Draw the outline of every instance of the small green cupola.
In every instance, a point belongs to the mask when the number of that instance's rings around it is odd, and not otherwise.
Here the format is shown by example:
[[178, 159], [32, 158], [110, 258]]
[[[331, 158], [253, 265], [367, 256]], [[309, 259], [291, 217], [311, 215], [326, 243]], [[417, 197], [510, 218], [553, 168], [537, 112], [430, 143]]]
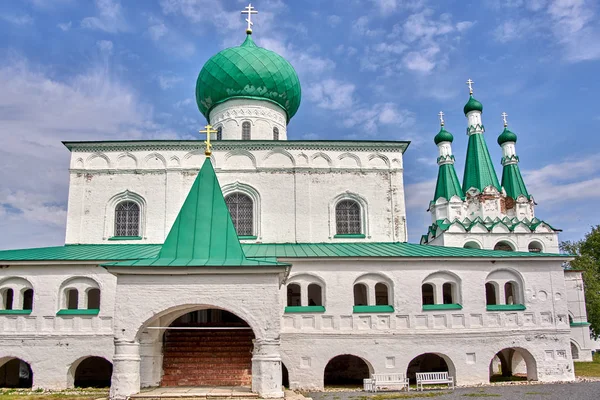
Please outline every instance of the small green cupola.
[[434, 196], [432, 203], [437, 201], [438, 199], [443, 198], [449, 201], [456, 196], [464, 200], [464, 194], [454, 167], [454, 157], [452, 153], [451, 144], [453, 141], [453, 135], [445, 129], [445, 125], [443, 117], [444, 113], [440, 111], [439, 115], [441, 128], [437, 135], [434, 138], [434, 143], [438, 146], [439, 154], [437, 161], [439, 167], [438, 174]]
[[505, 143], [509, 142], [513, 142], [516, 143], [517, 141], [517, 135], [511, 131], [505, 126], [503, 131], [498, 137], [497, 141], [500, 146], [501, 146]]
[[477, 111], [482, 112], [483, 108], [482, 103], [475, 99], [471, 94], [469, 99], [467, 103], [465, 105], [463, 110], [465, 115], [472, 111]]
[[498, 138], [498, 143], [502, 148], [503, 156], [501, 161], [503, 168], [502, 180], [501, 183], [508, 197], [510, 197], [516, 200], [519, 196], [523, 196], [528, 199], [531, 198], [526, 187], [518, 165], [519, 161], [519, 158], [516, 153], [516, 149], [515, 145], [517, 140], [517, 135], [508, 129], [507, 114], [503, 111], [502, 116], [504, 124], [504, 129]]
[[440, 143], [444, 142], [448, 142], [452, 143], [454, 138], [452, 134], [446, 130], [445, 129], [443, 125], [442, 125], [440, 130], [436, 136], [434, 138], [434, 142], [437, 146]]

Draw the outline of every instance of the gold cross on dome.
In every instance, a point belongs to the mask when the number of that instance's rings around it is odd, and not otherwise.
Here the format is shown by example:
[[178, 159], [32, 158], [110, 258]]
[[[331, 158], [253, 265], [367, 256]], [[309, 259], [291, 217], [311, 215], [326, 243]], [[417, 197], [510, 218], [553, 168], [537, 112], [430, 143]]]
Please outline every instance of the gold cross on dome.
[[212, 144], [210, 142], [210, 135], [213, 133], [217, 133], [217, 130], [212, 129], [212, 127], [210, 124], [205, 126], [205, 130], [200, 130], [199, 133], [204, 134], [206, 134], [206, 141], [204, 142], [206, 146], [205, 151], [205, 155], [209, 158], [212, 153], [211, 148], [212, 148]]
[[252, 28], [253, 24], [251, 20], [251, 16], [252, 14], [256, 14], [259, 12], [252, 6], [250, 2], [249, 4], [242, 12], [241, 10], [241, 14], [247, 14], [246, 22], [248, 23], [246, 32], [247, 34], [251, 34], [252, 32]]
[[473, 93], [472, 83], [473, 85], [474, 81], [473, 81], [469, 78], [466, 83], [469, 87], [470, 95], [474, 94]]
[[440, 121], [441, 126], [444, 126], [444, 120], [443, 118], [444, 114], [441, 110], [438, 114]]
[[509, 115], [505, 112], [504, 112], [500, 115], [503, 117], [504, 127], [507, 127], [508, 123], [507, 125], [507, 118], [505, 118]]

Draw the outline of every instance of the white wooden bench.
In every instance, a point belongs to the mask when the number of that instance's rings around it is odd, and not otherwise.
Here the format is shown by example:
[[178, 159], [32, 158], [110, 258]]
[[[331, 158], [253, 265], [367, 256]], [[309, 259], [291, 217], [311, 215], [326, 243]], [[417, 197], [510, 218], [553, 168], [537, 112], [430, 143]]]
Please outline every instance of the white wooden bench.
[[371, 374], [371, 391], [376, 392], [381, 389], [389, 390], [394, 389], [403, 390], [405, 387], [408, 392], [409, 388], [409, 382], [408, 378], [406, 378], [404, 373], [388, 373], [384, 374]]
[[431, 385], [448, 384], [448, 387], [454, 389], [454, 382], [453, 377], [449, 376], [448, 372], [425, 372], [423, 373], [416, 373], [417, 390], [423, 390], [423, 385]]

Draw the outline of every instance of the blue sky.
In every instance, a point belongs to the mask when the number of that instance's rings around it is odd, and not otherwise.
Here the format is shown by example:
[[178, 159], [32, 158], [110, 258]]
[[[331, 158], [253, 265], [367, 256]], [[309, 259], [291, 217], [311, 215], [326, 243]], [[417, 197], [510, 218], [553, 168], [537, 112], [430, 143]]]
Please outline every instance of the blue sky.
[[[484, 104], [484, 121], [488, 145], [499, 174], [501, 153], [495, 139], [502, 130], [501, 112], [507, 111], [510, 128], [519, 135], [517, 149], [528, 188], [538, 203], [537, 216], [564, 230], [561, 240], [579, 239], [600, 218], [599, 135], [595, 132], [600, 122], [597, 94], [600, 90], [600, 43], [599, 4], [588, 0], [486, 0], [482, 1], [372, 0], [309, 0], [303, 1], [255, 0], [254, 41], [285, 56], [298, 71], [303, 91], [302, 105], [288, 128], [289, 139], [329, 139], [412, 140], [405, 157], [405, 181], [410, 241], [416, 242], [430, 221], [426, 209], [435, 185], [437, 150], [432, 140], [439, 128], [437, 112], [445, 111], [447, 129], [453, 133], [457, 172], [461, 178], [466, 149], [466, 121], [461, 109], [468, 98], [467, 77], [475, 81], [475, 97]], [[177, 139], [197, 138], [195, 133], [205, 122], [193, 100], [196, 76], [207, 59], [223, 48], [242, 43], [246, 24], [239, 12], [247, 3], [235, 0], [165, 0], [129, 1], [26, 0], [18, 2], [0, 2], [0, 161], [3, 170], [0, 182], [0, 248], [31, 247], [63, 244], [66, 215], [69, 153], [60, 140]]]

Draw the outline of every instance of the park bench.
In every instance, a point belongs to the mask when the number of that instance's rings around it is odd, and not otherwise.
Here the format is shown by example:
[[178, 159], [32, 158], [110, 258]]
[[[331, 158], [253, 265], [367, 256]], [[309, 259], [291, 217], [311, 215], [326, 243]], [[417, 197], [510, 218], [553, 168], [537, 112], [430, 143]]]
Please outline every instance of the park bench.
[[416, 373], [417, 390], [423, 390], [423, 385], [431, 385], [448, 384], [448, 387], [454, 389], [454, 382], [453, 377], [449, 376], [448, 372], [425, 372], [423, 373]]
[[372, 374], [370, 381], [370, 391], [376, 392], [382, 389], [388, 390], [393, 389], [403, 390], [405, 387], [408, 392], [409, 388], [409, 382], [408, 378], [406, 378], [404, 373], [389, 373], [383, 374]]

